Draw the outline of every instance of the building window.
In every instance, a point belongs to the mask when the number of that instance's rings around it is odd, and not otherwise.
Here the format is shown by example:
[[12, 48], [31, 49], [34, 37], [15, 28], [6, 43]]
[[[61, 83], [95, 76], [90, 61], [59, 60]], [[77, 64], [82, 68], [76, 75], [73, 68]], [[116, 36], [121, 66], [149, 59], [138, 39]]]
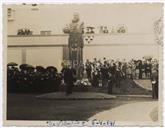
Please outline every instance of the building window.
[[8, 22], [9, 21], [13, 21], [14, 19], [14, 10], [12, 8], [8, 8], [7, 11]]
[[51, 31], [40, 31], [40, 34], [43, 35], [51, 35]]

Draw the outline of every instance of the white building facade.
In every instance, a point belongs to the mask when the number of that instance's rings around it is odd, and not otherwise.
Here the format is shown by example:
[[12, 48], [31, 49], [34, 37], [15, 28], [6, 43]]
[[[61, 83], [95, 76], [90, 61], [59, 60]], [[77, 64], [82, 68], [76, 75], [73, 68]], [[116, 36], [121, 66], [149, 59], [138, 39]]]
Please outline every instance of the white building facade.
[[[11, 62], [15, 62], [19, 64], [26, 63], [33, 65], [50, 66], [50, 65], [55, 66], [60, 70], [61, 68], [61, 64], [67, 57], [67, 53], [68, 35], [63, 33], [62, 29], [71, 22], [72, 16], [75, 11], [80, 13], [80, 20], [84, 21], [85, 26], [95, 26], [95, 34], [91, 35], [95, 37], [89, 42], [85, 40], [86, 34], [84, 34], [84, 46], [83, 57], [84, 61], [87, 59], [91, 60], [94, 58], [102, 59], [104, 56], [108, 59], [117, 59], [121, 60], [124, 59], [128, 60], [132, 59], [141, 59], [145, 56], [151, 56], [158, 59], [159, 57], [159, 46], [155, 40], [154, 27], [154, 22], [162, 16], [162, 4], [146, 5], [136, 5], [128, 6], [128, 4], [120, 5], [95, 5], [95, 7], [88, 5], [80, 6], [82, 5], [47, 5], [41, 4], [39, 5], [7, 5], [6, 8], [8, 17], [7, 18], [7, 63]], [[126, 33], [116, 33], [112, 31], [112, 28], [116, 28], [123, 23], [126, 27]], [[24, 29], [24, 28], [28, 29], [33, 32], [31, 35], [23, 36], [17, 35], [19, 29]], [[107, 33], [99, 33], [100, 26], [108, 26], [108, 30], [111, 30]], [[92, 9], [97, 7], [97, 10]], [[113, 15], [115, 11], [117, 14]], [[97, 14], [98, 16], [93, 15]], [[151, 12], [153, 12], [151, 16]]]

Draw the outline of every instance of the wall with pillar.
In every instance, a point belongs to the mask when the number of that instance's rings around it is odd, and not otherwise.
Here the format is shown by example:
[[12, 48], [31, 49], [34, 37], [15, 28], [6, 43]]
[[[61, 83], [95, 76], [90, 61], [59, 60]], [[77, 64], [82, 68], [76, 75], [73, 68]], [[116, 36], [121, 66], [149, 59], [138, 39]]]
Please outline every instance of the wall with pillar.
[[[19, 36], [9, 35], [7, 39], [7, 48], [8, 46], [7, 55], [7, 63], [11, 62], [15, 62], [19, 64], [26, 63], [36, 66], [36, 65], [40, 65], [45, 67], [50, 65], [55, 66], [60, 70], [61, 70], [61, 64], [63, 60], [67, 58], [68, 51], [67, 50], [68, 39], [68, 35], [62, 34], [60, 35], [56, 35], [46, 36], [36, 35], [23, 37]], [[106, 34], [108, 35], [95, 34], [93, 39], [90, 43], [84, 42], [85, 43], [84, 47], [83, 56], [84, 61], [87, 59], [93, 60], [93, 58], [97, 58], [102, 59], [104, 56], [108, 59], [120, 59], [120, 60], [124, 59], [129, 60], [133, 58], [136, 59], [140, 59], [144, 56], [153, 56], [154, 58], [158, 58], [158, 53], [159, 51], [158, 46], [155, 42], [154, 37], [154, 35], [150, 34], [136, 34], [112, 35]]]
[[22, 56], [22, 49], [20, 48], [16, 48], [12, 47], [14, 48], [8, 48], [7, 51], [7, 63], [11, 62], [15, 62], [19, 64], [22, 64], [23, 61], [21, 60], [23, 59]]
[[37, 65], [41, 65], [45, 67], [53, 65], [52, 66], [58, 67], [56, 68], [60, 69], [61, 67], [61, 62], [63, 58], [63, 54], [62, 51], [63, 53], [62, 47], [51, 47], [33, 48], [29, 47], [28, 49], [27, 47], [27, 56], [26, 54], [27, 59], [27, 63], [29, 63], [35, 66]]
[[60, 71], [61, 67], [61, 63], [63, 59], [63, 47], [28, 47], [24, 48], [22, 47], [18, 48], [13, 48], [9, 47], [7, 53], [7, 63], [11, 62], [15, 62], [19, 64], [21, 64], [25, 63], [30, 64], [34, 66], [40, 65], [45, 67], [50, 66], [54, 66], [58, 68]]

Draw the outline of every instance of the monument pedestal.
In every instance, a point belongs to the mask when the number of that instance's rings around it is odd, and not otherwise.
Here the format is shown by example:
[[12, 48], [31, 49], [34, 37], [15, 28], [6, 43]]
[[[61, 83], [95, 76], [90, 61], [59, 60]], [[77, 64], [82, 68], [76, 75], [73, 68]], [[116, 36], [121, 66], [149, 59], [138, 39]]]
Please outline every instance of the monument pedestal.
[[69, 48], [69, 59], [71, 63], [71, 66], [76, 69], [78, 78], [82, 77], [81, 76], [82, 67], [83, 61], [83, 40], [82, 33], [70, 33], [69, 38], [69, 46], [68, 44]]

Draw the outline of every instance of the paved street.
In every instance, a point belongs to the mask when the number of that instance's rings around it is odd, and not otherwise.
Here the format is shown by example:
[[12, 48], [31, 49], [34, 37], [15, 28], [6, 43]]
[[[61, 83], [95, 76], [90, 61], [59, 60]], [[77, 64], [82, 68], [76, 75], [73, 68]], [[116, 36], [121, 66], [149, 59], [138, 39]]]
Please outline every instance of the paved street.
[[[98, 113], [95, 115], [89, 118], [89, 120], [97, 119], [98, 120], [115, 120], [117, 124], [123, 124], [121, 123], [125, 121], [127, 122], [126, 124], [134, 123], [134, 125], [147, 124], [145, 123], [152, 124], [156, 124], [158, 119], [158, 101], [149, 101], [145, 102], [142, 102], [130, 103], [119, 106], [115, 108]], [[155, 114], [152, 113], [153, 109]]]

